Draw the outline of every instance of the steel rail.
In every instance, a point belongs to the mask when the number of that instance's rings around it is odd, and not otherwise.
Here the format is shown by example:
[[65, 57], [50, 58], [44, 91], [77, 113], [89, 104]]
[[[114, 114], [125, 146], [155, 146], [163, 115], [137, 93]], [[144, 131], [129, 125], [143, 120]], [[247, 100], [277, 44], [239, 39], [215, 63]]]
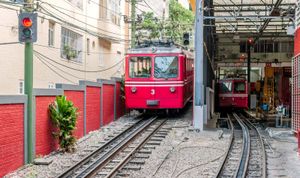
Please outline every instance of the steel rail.
[[[88, 167], [83, 171], [76, 177], [92, 177], [99, 172], [99, 169], [103, 168], [115, 155], [119, 153], [120, 150], [123, 150], [123, 148], [134, 140], [138, 136], [147, 128], [153, 124], [156, 121], [157, 117], [150, 118], [147, 122], [140, 127], [132, 134], [120, 143], [115, 147], [108, 152], [104, 159], [97, 160], [95, 163]], [[91, 169], [89, 168], [92, 167]], [[86, 171], [87, 170], [89, 171]]]
[[238, 171], [237, 169], [236, 176], [234, 177], [244, 178], [246, 175], [249, 159], [250, 151], [250, 136], [249, 131], [247, 127], [244, 123], [236, 113], [233, 114], [233, 115], [238, 122], [242, 128], [243, 134], [243, 144], [242, 155], [239, 166]]
[[[79, 162], [72, 166], [67, 170], [60, 174], [57, 178], [65, 178], [70, 176], [79, 168], [85, 164], [89, 161], [95, 156], [104, 150], [108, 148], [107, 147], [117, 140], [121, 138], [122, 136], [130, 131], [135, 127], [142, 122], [144, 121], [142, 119], [140, 120], [125, 130], [110, 140], [106, 142], [106, 143], [94, 151], [86, 156], [81, 160]], [[142, 117], [144, 116], [140, 116], [138, 117]]]
[[231, 146], [232, 146], [233, 142], [234, 127], [229, 115], [227, 115], [227, 121], [230, 131], [231, 129], [230, 134], [230, 138], [229, 138], [230, 140], [228, 146], [226, 150], [227, 150], [226, 152], [226, 156], [223, 158], [222, 163], [218, 168], [217, 171], [218, 169], [218, 174], [214, 177], [216, 178], [221, 177], [222, 170], [225, 165], [227, 159], [228, 159]]
[[106, 178], [110, 178], [116, 175], [117, 171], [122, 169], [129, 161], [138, 150], [145, 145], [146, 142], [150, 140], [150, 139], [164, 124], [167, 120], [163, 120], [147, 137], [140, 143], [135, 147], [135, 149], [130, 152], [116, 167], [111, 171], [110, 172], [107, 176], [104, 177]]
[[261, 145], [262, 153], [262, 178], [266, 178], [267, 177], [266, 160], [266, 153], [263, 140], [261, 135], [260, 132], [259, 132], [257, 127], [250, 121], [246, 118], [244, 116], [245, 120], [244, 120], [246, 124], [246, 125], [255, 131], [258, 135], [259, 141]]
[[[239, 125], [242, 129], [242, 139], [241, 151], [237, 161], [236, 160], [237, 164], [235, 170], [232, 176], [233, 177], [245, 177], [248, 164], [250, 149], [250, 138], [249, 131], [239, 117], [234, 113], [233, 114], [233, 118], [237, 121]], [[226, 166], [227, 166], [233, 163], [231, 162], [230, 164], [230, 154], [232, 154], [234, 148], [234, 143], [237, 144], [241, 139], [237, 140], [235, 133], [235, 129], [232, 123], [231, 118], [228, 114], [228, 118], [231, 129], [232, 127], [231, 134], [230, 143], [227, 149], [226, 156], [223, 160], [221, 165], [218, 170], [218, 172], [216, 176], [218, 178], [224, 176], [225, 173], [226, 175]]]

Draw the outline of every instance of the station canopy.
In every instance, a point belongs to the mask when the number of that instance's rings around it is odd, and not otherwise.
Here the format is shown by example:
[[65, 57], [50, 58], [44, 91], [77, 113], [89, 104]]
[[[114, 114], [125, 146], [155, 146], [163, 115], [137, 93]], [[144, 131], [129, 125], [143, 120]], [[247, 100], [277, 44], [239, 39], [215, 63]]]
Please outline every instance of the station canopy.
[[[216, 33], [237, 34], [245, 34], [255, 36], [260, 36], [266, 33], [270, 34], [283, 35], [287, 35], [287, 33], [293, 33], [294, 27], [294, 21], [295, 11], [296, 5], [295, 0], [214, 0], [210, 2], [204, 1], [204, 13], [206, 13], [205, 18], [208, 19], [214, 19], [214, 24], [211, 25], [215, 26]], [[195, 12], [195, 6], [196, 0], [190, 0], [191, 7]], [[208, 13], [210, 17], [207, 17]]]

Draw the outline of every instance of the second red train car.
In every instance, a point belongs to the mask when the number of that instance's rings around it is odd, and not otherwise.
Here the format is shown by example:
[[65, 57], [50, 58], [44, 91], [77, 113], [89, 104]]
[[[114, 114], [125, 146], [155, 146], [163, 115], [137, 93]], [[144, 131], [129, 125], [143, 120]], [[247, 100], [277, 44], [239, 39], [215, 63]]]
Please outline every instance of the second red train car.
[[248, 108], [248, 93], [247, 80], [243, 78], [229, 78], [227, 79], [223, 79], [218, 82], [219, 86], [219, 105], [221, 109], [228, 108], [240, 109], [244, 109]]
[[126, 55], [125, 74], [125, 88], [126, 108], [131, 109], [155, 110], [158, 109], [180, 109], [184, 107], [186, 103], [190, 100], [193, 94], [193, 53], [174, 46], [168, 47], [149, 47], [130, 49]]

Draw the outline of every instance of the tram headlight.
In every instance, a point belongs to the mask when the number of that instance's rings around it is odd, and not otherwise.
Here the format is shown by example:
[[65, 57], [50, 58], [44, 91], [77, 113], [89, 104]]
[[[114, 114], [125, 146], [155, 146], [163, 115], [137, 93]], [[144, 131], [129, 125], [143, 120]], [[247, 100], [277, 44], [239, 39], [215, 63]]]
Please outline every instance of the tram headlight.
[[132, 87], [131, 89], [132, 93], [135, 93], [137, 91], [136, 87]]
[[173, 93], [176, 91], [175, 87], [170, 87], [170, 92]]

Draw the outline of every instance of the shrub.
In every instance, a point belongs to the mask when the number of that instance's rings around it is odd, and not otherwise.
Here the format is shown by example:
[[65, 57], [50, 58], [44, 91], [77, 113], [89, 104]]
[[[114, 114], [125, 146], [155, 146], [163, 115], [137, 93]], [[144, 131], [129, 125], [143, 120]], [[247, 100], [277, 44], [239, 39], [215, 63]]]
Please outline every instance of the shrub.
[[76, 139], [73, 134], [73, 132], [76, 128], [76, 122], [78, 115], [78, 109], [74, 106], [72, 102], [66, 99], [66, 96], [57, 96], [55, 101], [49, 105], [50, 116], [53, 124], [54, 124], [57, 130], [53, 133], [55, 138], [58, 139], [59, 145], [63, 152], [71, 152], [75, 150], [75, 147]]

